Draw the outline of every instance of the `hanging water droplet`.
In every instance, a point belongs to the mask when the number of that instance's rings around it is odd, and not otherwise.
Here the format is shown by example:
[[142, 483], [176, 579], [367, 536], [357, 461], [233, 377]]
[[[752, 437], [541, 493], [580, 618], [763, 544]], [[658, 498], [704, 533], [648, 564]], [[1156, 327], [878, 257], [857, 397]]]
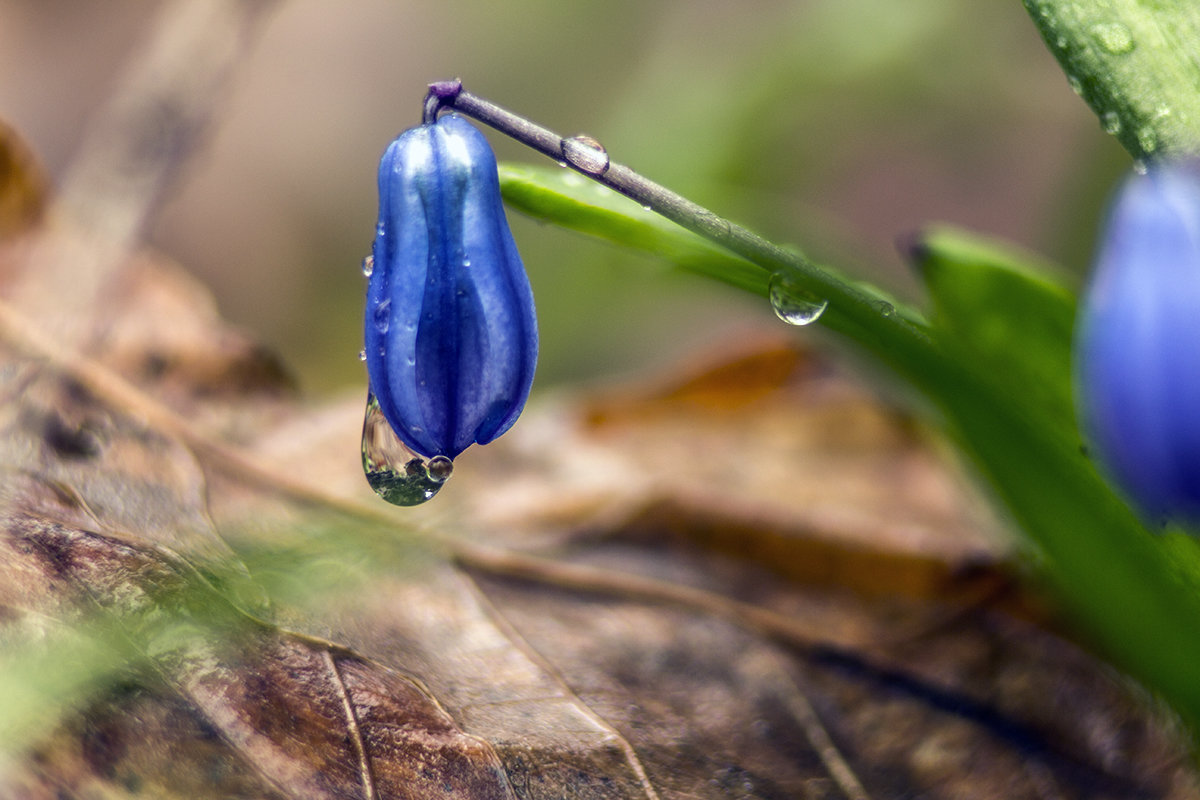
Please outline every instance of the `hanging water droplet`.
[[358, 359], [365, 362], [367, 357], [365, 348], [359, 350]]
[[813, 294], [799, 284], [795, 279], [782, 273], [774, 273], [769, 281], [769, 298], [776, 315], [787, 324], [802, 326], [811, 324], [819, 319], [828, 305], [828, 301]]
[[386, 334], [390, 326], [390, 310], [391, 302], [390, 298], [385, 298], [375, 309], [373, 316], [373, 321], [376, 328], [381, 334]]
[[428, 474], [431, 480], [440, 485], [444, 483], [451, 475], [453, 471], [453, 463], [451, 459], [445, 456], [436, 456], [428, 460], [426, 465]]
[[562, 140], [561, 150], [564, 157], [570, 164], [583, 171], [595, 175], [605, 174], [609, 167], [609, 158], [606, 150], [600, 142], [590, 136], [580, 135]]
[[1121, 129], [1121, 123], [1119, 115], [1114, 111], [1107, 111], [1102, 114], [1101, 119], [1101, 124], [1104, 131], [1111, 135], [1116, 135], [1120, 133]]
[[1114, 22], [1098, 24], [1091, 28], [1091, 34], [1105, 51], [1111, 54], [1120, 55], [1128, 53], [1135, 49], [1136, 44], [1129, 29], [1121, 23]]
[[367, 255], [362, 261], [361, 267], [363, 275], [369, 278], [373, 274], [374, 266], [374, 260], [373, 255]]
[[445, 456], [435, 456], [426, 460], [406, 447], [398, 438], [384, 417], [373, 394], [368, 393], [362, 440], [362, 463], [367, 482], [378, 495], [386, 501], [395, 505], [410, 506], [423, 503], [435, 496], [453, 472], [453, 462]]
[[1068, 80], [1069, 86], [1076, 95], [1082, 95], [1083, 91], [1083, 86], [1081, 81], [1076, 75], [1069, 75]]

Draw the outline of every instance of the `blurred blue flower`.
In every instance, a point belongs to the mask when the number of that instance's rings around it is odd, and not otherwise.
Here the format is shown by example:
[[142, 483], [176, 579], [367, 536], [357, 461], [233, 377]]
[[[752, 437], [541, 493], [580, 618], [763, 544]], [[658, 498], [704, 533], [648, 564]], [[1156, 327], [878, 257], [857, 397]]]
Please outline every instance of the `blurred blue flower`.
[[1076, 340], [1077, 382], [1083, 427], [1106, 471], [1141, 511], [1152, 519], [1200, 522], [1200, 175], [1192, 164], [1154, 166], [1146, 174], [1130, 176], [1117, 192], [1100, 243], [1094, 272], [1082, 306]]
[[532, 293], [502, 208], [495, 157], [484, 136], [462, 117], [451, 114], [402, 133], [387, 149], [379, 166], [380, 207], [367, 294], [364, 337], [369, 384], [382, 413], [405, 445], [425, 457], [444, 456], [452, 459], [472, 444], [490, 442], [512, 426], [525, 404], [533, 378], [539, 345]]

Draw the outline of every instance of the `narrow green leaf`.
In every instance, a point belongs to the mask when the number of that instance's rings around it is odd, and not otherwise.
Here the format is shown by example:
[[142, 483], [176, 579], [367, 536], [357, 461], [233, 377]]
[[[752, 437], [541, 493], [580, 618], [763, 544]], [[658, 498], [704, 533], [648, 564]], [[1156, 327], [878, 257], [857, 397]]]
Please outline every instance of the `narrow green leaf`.
[[64, 625], [46, 630], [34, 630], [7, 635], [4, 644], [4, 656], [0, 662], [0, 762], [15, 757], [49, 731], [75, 704], [83, 702], [90, 694], [115, 681], [128, 671], [132, 653], [110, 626], [70, 627]]
[[911, 249], [911, 255], [922, 276], [932, 303], [932, 325], [948, 347], [963, 351], [962, 357], [977, 361], [1008, 385], [1008, 392], [1023, 394], [1060, 429], [1075, 430], [1071, 375], [1071, 346], [1076, 300], [1070, 289], [1054, 278], [1055, 270], [1031, 254], [951, 228], [935, 227], [924, 231]]
[[1070, 437], [1029, 413], [1029, 407], [997, 395], [995, 386], [965, 371], [961, 379], [951, 375], [938, 396], [955, 436], [990, 482], [1016, 522], [1026, 531], [1040, 556], [1045, 573], [1075, 616], [1110, 658], [1169, 701], [1195, 731], [1200, 730], [1200, 683], [1195, 678], [1200, 656], [1200, 597], [1183, 578], [1195, 562], [1182, 558], [1183, 552], [1168, 552], [1112, 491]]
[[1189, 0], [1024, 0], [1025, 6], [1047, 44], [1064, 69], [1070, 83], [1096, 113], [1104, 129], [1115, 136], [1135, 159], [1200, 155], [1200, 13], [1200, 3]]

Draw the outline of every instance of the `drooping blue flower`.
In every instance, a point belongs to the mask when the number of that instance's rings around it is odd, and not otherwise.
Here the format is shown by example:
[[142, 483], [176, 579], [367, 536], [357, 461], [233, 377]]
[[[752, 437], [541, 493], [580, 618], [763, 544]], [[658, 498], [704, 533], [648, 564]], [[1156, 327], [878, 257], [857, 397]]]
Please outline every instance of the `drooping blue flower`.
[[1099, 246], [1094, 272], [1082, 306], [1076, 341], [1077, 381], [1083, 425], [1103, 466], [1136, 506], [1152, 520], [1200, 521], [1200, 176], [1192, 165], [1161, 165], [1125, 181], [1115, 197]]
[[488, 443], [512, 427], [528, 398], [537, 358], [538, 336], [532, 292], [506, 220], [499, 193], [497, 166], [492, 150], [481, 133], [460, 116], [450, 114], [402, 133], [384, 152], [378, 174], [380, 205], [366, 305], [364, 341], [370, 388], [381, 411], [403, 443], [420, 455], [454, 458], [472, 443]]

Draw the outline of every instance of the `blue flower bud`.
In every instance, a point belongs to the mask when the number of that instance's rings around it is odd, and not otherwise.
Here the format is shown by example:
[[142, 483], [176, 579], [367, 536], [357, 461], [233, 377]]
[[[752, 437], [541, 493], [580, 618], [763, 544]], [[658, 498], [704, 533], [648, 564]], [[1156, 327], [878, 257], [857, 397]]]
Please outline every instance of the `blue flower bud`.
[[1099, 247], [1094, 273], [1083, 304], [1077, 334], [1077, 381], [1083, 425], [1104, 468], [1140, 510], [1153, 519], [1173, 519], [1186, 522], [1200, 521], [1200, 176], [1188, 165], [1163, 165], [1129, 178], [1117, 192]]
[[539, 341], [532, 293], [501, 205], [496, 160], [484, 136], [462, 117], [445, 114], [435, 122], [407, 130], [391, 143], [381, 160], [378, 177], [380, 206], [366, 306], [364, 341], [370, 388], [384, 417], [404, 444], [425, 457], [444, 456], [452, 459], [472, 444], [490, 442], [512, 426], [525, 404], [533, 378]]

